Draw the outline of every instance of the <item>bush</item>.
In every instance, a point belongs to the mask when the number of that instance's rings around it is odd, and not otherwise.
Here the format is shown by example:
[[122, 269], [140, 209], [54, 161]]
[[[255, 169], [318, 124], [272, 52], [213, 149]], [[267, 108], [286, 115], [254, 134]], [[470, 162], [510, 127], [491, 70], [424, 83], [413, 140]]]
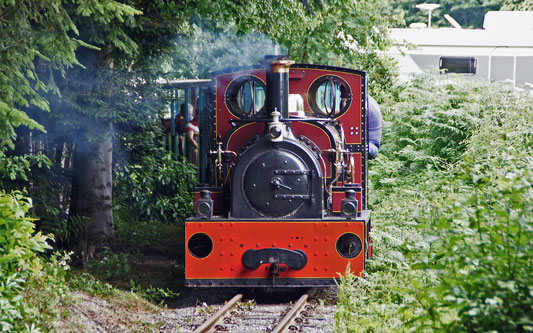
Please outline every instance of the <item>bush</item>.
[[192, 214], [193, 208], [193, 190], [196, 183], [196, 171], [192, 164], [184, 160], [177, 161], [170, 154], [157, 154], [153, 156], [146, 156], [142, 162], [126, 166], [116, 173], [115, 206], [118, 211], [126, 210], [127, 214], [123, 217], [144, 220], [156, 220], [166, 223], [179, 223]]
[[[25, 320], [36, 328], [41, 327], [47, 331], [53, 329], [56, 322], [69, 314], [66, 307], [72, 302], [69, 287], [66, 281], [69, 269], [70, 254], [56, 252], [46, 259], [41, 259], [42, 263], [42, 270], [37, 272], [29, 279], [23, 295], [27, 308], [32, 309], [34, 316]], [[25, 330], [31, 325], [26, 324]]]
[[531, 262], [533, 247], [533, 144], [531, 138], [533, 131], [533, 99], [529, 96], [503, 90], [490, 96], [487, 101], [505, 106], [505, 110], [495, 108], [481, 120], [480, 129], [471, 139], [462, 160], [458, 162], [451, 180], [457, 188], [464, 187], [466, 191], [445, 192], [438, 203], [434, 203], [434, 214], [427, 222], [427, 232], [433, 232], [438, 238], [429, 261], [423, 261], [418, 264], [419, 268], [438, 272], [440, 278], [435, 286], [418, 295], [419, 302], [426, 305], [427, 312], [417, 320], [417, 324], [426, 323], [451, 331], [533, 331], [533, 321], [530, 315], [533, 304]]
[[399, 94], [399, 103], [391, 103], [383, 107], [385, 123], [382, 152], [370, 165], [370, 202], [373, 212], [374, 257], [369, 263], [365, 280], [356, 282], [349, 275], [342, 279], [337, 316], [337, 328], [341, 331], [404, 331], [408, 330], [449, 331], [532, 331], [533, 327], [529, 314], [533, 305], [531, 265], [533, 220], [533, 139], [533, 98], [528, 93], [520, 93], [507, 85], [457, 79], [449, 76], [419, 78], [406, 85]]
[[125, 253], [114, 253], [108, 248], [104, 248], [102, 252], [98, 255], [102, 257], [94, 260], [90, 263], [89, 267], [92, 272], [104, 277], [109, 280], [114, 279], [126, 279], [131, 278], [134, 267], [134, 264], [137, 258], [131, 254]]
[[454, 312], [456, 316], [453, 320], [436, 316], [431, 319], [447, 330], [462, 331], [488, 331], [493, 330], [504, 332], [533, 330], [531, 311], [533, 307], [533, 277], [531, 273], [531, 260], [533, 252], [533, 170], [533, 156], [529, 155], [529, 164], [519, 156], [509, 156], [505, 175], [484, 175], [474, 174], [473, 192], [467, 201], [454, 206], [455, 214], [448, 210], [446, 215], [439, 214], [434, 227], [441, 230], [439, 243], [431, 262], [422, 265], [423, 268], [440, 271], [440, 283], [423, 295], [432, 298], [420, 300], [424, 302], [431, 302], [433, 310], [442, 309], [446, 312]]
[[94, 297], [95, 296], [102, 297], [113, 296], [119, 294], [119, 290], [114, 287], [108, 283], [103, 283], [92, 276], [88, 273], [83, 273], [79, 275], [73, 275], [69, 280], [69, 284], [71, 288], [75, 290], [79, 290], [85, 292]]
[[2, 330], [11, 331], [32, 330], [51, 316], [57, 315], [51, 299], [58, 300], [63, 293], [62, 287], [64, 280], [64, 271], [69, 268], [64, 259], [60, 259], [60, 255], [53, 255], [48, 263], [42, 260], [37, 254], [51, 248], [47, 243], [48, 238], [39, 233], [34, 233], [34, 226], [33, 219], [25, 216], [31, 207], [31, 201], [19, 192], [8, 194], [2, 191], [0, 195], [0, 326]]
[[160, 288], [154, 287], [150, 285], [148, 288], [144, 289], [139, 285], [135, 285], [132, 280], [131, 292], [136, 294], [145, 299], [151, 303], [158, 306], [163, 306], [166, 301], [177, 298], [180, 294], [171, 290], [168, 288]]
[[41, 260], [36, 256], [37, 252], [42, 252], [51, 247], [46, 243], [47, 238], [39, 233], [34, 235], [34, 224], [31, 219], [25, 216], [31, 206], [30, 199], [24, 198], [20, 192], [8, 194], [2, 191], [0, 195], [0, 325], [3, 330], [20, 330], [24, 327], [22, 323], [26, 318], [32, 316], [22, 297], [22, 292], [26, 286], [28, 279], [36, 272], [42, 269]]
[[0, 191], [0, 329], [4, 331], [37, 331], [41, 328], [50, 329], [54, 321], [63, 315], [62, 311], [69, 301], [67, 285], [65, 281], [66, 274], [69, 269], [68, 263], [70, 259], [68, 254], [53, 253], [47, 260], [42, 258], [38, 255], [51, 247], [47, 242], [51, 240], [39, 232], [35, 233], [35, 226], [32, 219], [26, 216], [31, 207], [31, 200], [25, 197], [19, 192], [14, 192], [10, 194]]

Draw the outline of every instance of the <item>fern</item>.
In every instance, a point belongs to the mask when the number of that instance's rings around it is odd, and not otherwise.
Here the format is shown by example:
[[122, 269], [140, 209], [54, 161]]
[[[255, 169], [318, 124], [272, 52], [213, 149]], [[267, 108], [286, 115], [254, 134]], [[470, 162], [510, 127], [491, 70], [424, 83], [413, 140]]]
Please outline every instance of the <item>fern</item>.
[[365, 282], [346, 275], [341, 283], [337, 312], [337, 331], [442, 331], [451, 332], [474, 331], [533, 331], [533, 322], [529, 315], [533, 302], [530, 292], [533, 282], [531, 273], [533, 238], [533, 101], [531, 94], [521, 93], [504, 84], [460, 80], [449, 76], [422, 76], [403, 86], [398, 94], [399, 100], [383, 107], [385, 122], [381, 153], [370, 163], [369, 174], [371, 207], [373, 211], [373, 232], [374, 256], [366, 268]]
[[48, 220], [44, 221], [41, 225], [41, 231], [46, 234], [53, 235], [56, 242], [58, 244], [61, 246], [65, 246], [76, 240], [81, 233], [86, 232], [91, 221], [91, 218], [75, 215], [66, 219]]

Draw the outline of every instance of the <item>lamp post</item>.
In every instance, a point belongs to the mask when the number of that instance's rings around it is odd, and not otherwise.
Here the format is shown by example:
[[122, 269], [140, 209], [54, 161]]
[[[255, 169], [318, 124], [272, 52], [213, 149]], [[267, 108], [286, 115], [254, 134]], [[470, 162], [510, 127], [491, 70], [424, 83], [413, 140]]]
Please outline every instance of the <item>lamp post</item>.
[[428, 10], [428, 28], [432, 27], [431, 26], [431, 15], [433, 10], [440, 7], [440, 5], [438, 4], [419, 4], [415, 6], [417, 7], [416, 8], [423, 10]]

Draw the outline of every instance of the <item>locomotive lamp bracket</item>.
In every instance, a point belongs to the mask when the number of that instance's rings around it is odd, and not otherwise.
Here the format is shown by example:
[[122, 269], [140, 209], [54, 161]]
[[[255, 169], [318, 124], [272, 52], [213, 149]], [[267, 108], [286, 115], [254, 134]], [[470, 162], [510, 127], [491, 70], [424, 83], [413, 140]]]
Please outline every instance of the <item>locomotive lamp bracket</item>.
[[208, 190], [202, 190], [200, 193], [200, 199], [197, 200], [196, 207], [196, 216], [200, 218], [209, 219], [212, 217], [213, 213], [213, 201], [211, 198], [211, 192]]
[[346, 218], [347, 219], [356, 218], [358, 213], [358, 201], [356, 198], [356, 193], [355, 191], [350, 189], [351, 190], [346, 190], [345, 194], [345, 198], [342, 200], [341, 205], [341, 216]]
[[275, 142], [282, 142], [285, 135], [285, 128], [283, 124], [279, 120], [281, 113], [275, 107], [275, 110], [271, 113], [272, 119], [272, 121], [268, 123], [268, 130], [270, 141]]

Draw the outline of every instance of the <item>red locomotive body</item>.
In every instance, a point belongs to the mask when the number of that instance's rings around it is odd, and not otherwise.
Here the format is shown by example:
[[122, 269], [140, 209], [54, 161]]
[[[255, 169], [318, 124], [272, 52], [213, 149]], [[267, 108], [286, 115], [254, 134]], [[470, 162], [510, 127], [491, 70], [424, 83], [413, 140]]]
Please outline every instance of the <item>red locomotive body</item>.
[[205, 154], [205, 164], [199, 170], [207, 181], [199, 186], [195, 194], [195, 216], [186, 220], [186, 286], [231, 286], [268, 287], [331, 286], [348, 265], [354, 274], [361, 276], [371, 252], [371, 213], [367, 208], [367, 153], [368, 149], [367, 116], [367, 73], [350, 69], [316, 65], [294, 64], [285, 56], [266, 57], [263, 66], [214, 73], [206, 107], [200, 114], [201, 140], [200, 154]]

